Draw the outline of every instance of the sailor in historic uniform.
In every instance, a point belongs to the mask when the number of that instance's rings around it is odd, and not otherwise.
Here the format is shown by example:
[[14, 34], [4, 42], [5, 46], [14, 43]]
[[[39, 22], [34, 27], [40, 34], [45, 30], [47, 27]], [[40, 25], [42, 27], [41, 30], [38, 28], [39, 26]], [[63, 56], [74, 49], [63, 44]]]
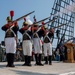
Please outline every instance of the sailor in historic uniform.
[[32, 28], [33, 36], [33, 43], [35, 56], [35, 61], [36, 61], [35, 65], [38, 65], [43, 66], [42, 62], [41, 64], [42, 56], [42, 44], [41, 39], [42, 35], [42, 31], [41, 27], [39, 27], [37, 23], [34, 23]]
[[[44, 36], [44, 40], [43, 38], [44, 42], [43, 40], [44, 44], [43, 47], [44, 45], [44, 52], [45, 60], [45, 64], [48, 64], [48, 58], [49, 60], [49, 65], [52, 65], [52, 42], [54, 34], [54, 30], [55, 29], [51, 28], [49, 30], [46, 28], [45, 27]], [[49, 59], [48, 57], [49, 55]]]
[[29, 29], [29, 23], [27, 22], [23, 22], [23, 26], [19, 31], [22, 35], [23, 36], [22, 41], [23, 39], [22, 44], [23, 51], [25, 63], [24, 62], [23, 66], [31, 66], [31, 62], [32, 50], [32, 41], [31, 43], [32, 36], [32, 32], [30, 27]]
[[5, 31], [5, 40], [4, 38], [5, 42], [6, 52], [7, 63], [6, 67], [15, 67], [14, 64], [14, 59], [15, 57], [14, 56], [16, 52], [16, 47], [17, 33], [18, 29], [19, 31], [18, 23], [16, 22], [12, 23], [12, 21], [10, 17], [11, 16], [7, 17], [7, 21], [8, 23], [2, 27], [2, 30]]

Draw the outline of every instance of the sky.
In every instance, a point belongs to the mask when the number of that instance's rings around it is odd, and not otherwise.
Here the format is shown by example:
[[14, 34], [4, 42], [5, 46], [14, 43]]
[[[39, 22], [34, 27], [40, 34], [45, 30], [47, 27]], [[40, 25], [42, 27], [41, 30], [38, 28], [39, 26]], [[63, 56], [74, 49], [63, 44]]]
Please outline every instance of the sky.
[[[54, 4], [54, 0], [0, 0], [0, 42], [5, 40], [4, 39], [5, 32], [1, 30], [1, 27], [7, 23], [6, 19], [8, 15], [9, 17], [10, 15], [10, 11], [13, 10], [14, 11], [14, 15], [13, 20], [14, 20], [32, 11], [36, 11], [34, 13], [30, 15], [31, 22], [32, 20], [33, 22], [33, 17], [35, 14], [37, 21], [38, 21], [47, 17], [49, 17], [52, 10], [53, 4]], [[22, 24], [24, 20], [22, 20], [18, 22], [19, 26], [20, 29], [22, 26]], [[18, 32], [18, 38], [21, 38], [22, 35]]]

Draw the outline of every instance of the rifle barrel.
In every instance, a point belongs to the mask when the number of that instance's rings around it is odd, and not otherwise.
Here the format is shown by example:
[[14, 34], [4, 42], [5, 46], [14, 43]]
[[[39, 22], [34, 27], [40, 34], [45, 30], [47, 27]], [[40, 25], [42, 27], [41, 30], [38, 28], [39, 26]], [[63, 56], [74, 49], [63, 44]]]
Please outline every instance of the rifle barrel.
[[29, 13], [19, 18], [18, 18], [12, 22], [17, 21], [18, 21], [31, 14], [35, 12], [36, 11], [33, 11]]
[[[49, 21], [44, 24], [45, 25], [51, 22], [56, 21], [54, 20], [58, 18], [54, 18], [54, 19]], [[41, 27], [43, 25], [38, 26]]]
[[54, 27], [55, 28], [53, 29], [58, 28], [62, 26], [67, 25], [65, 24], [61, 24], [60, 26]]
[[41, 20], [35, 23], [39, 23], [46, 20], [50, 18], [51, 17], [47, 17], [47, 18]]
[[44, 24], [47, 24], [51, 22], [56, 21], [54, 20], [58, 18], [54, 18], [54, 19], [47, 22]]

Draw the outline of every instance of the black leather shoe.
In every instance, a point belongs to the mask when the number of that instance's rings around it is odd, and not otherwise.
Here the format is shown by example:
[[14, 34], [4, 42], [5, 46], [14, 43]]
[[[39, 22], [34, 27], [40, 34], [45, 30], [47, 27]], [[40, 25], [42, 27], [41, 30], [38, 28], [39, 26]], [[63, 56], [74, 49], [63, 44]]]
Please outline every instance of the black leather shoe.
[[49, 65], [52, 65], [52, 63], [49, 63]]
[[27, 64], [27, 66], [33, 66], [31, 64]]
[[15, 65], [11, 65], [8, 67], [15, 67]]
[[40, 63], [39, 62], [39, 66], [44, 66], [44, 64]]
[[48, 62], [43, 63], [46, 64], [48, 64]]
[[25, 63], [21, 66], [27, 66], [27, 64]]
[[35, 66], [40, 64], [38, 63], [38, 61], [36, 64], [35, 62]]
[[7, 67], [9, 67], [8, 63], [6, 66]]

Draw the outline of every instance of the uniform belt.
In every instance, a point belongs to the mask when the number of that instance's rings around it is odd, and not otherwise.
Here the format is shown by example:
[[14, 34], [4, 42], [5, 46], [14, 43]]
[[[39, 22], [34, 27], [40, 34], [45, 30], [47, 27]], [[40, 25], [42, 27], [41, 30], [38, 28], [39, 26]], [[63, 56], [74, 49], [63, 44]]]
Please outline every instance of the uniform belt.
[[23, 36], [23, 40], [31, 40], [27, 35], [25, 36]]
[[44, 43], [49, 43], [51, 41], [47, 38], [45, 38], [44, 41]]
[[50, 41], [46, 41], [48, 42], [44, 41], [44, 43], [50, 43]]
[[23, 38], [23, 40], [32, 40], [29, 38]]
[[13, 37], [15, 36], [7, 36], [4, 38], [8, 38]]

